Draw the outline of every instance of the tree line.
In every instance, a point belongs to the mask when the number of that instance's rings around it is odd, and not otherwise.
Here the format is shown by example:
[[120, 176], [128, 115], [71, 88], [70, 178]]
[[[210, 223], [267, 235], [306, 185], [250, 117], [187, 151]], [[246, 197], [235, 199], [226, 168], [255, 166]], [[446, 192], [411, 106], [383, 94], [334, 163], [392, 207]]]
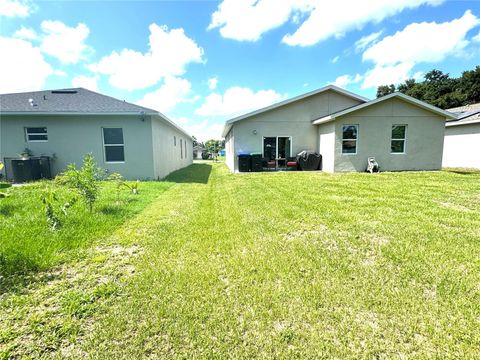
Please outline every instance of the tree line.
[[480, 102], [480, 66], [477, 65], [475, 69], [464, 71], [460, 77], [456, 78], [450, 77], [448, 73], [444, 73], [440, 70], [434, 69], [425, 74], [423, 81], [418, 82], [414, 79], [409, 79], [402, 83], [396, 86], [394, 84], [386, 85], [382, 85], [377, 88], [377, 98], [384, 96], [397, 91], [413, 97], [443, 109], [453, 108]]

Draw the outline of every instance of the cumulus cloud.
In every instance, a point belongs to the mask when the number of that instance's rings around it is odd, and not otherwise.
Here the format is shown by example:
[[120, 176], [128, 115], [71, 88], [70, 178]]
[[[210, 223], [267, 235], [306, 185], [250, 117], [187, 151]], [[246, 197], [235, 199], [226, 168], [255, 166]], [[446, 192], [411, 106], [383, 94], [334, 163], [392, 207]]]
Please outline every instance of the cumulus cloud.
[[332, 63], [337, 63], [340, 57], [338, 56], [336, 56], [329, 61]]
[[344, 36], [346, 32], [363, 27], [367, 23], [378, 23], [389, 17], [399, 13], [406, 9], [410, 9], [425, 5], [438, 5], [445, 0], [371, 0], [367, 2], [346, 0], [281, 0], [223, 0], [213, 15], [208, 29], [219, 28], [221, 37], [243, 41], [258, 41], [263, 34], [290, 21], [299, 26], [292, 34], [286, 34], [281, 41], [292, 46], [309, 46], [332, 37], [339, 37]]
[[0, 16], [11, 17], [26, 17], [30, 15], [33, 11], [33, 7], [29, 1], [16, 0], [0, 0]]
[[362, 51], [370, 45], [374, 43], [381, 35], [383, 31], [379, 31], [379, 32], [372, 33], [361, 38], [354, 43], [354, 46], [357, 51]]
[[34, 46], [29, 42], [21, 39], [0, 37], [0, 47], [2, 50], [2, 56], [0, 56], [0, 77], [3, 81], [0, 81], [0, 93], [17, 92], [38, 90], [42, 89], [48, 76], [52, 75], [54, 71], [50, 65], [45, 60], [39, 48]]
[[91, 76], [79, 75], [81, 76], [77, 76], [72, 79], [72, 86], [75, 87], [80, 87], [93, 91], [98, 92], [98, 83], [97, 85], [98, 80], [98, 76]]
[[333, 83], [333, 85], [343, 88], [347, 87], [348, 85], [353, 84], [360, 82], [363, 78], [363, 76], [357, 73], [354, 77], [350, 75], [346, 74], [338, 77], [336, 79]]
[[196, 44], [195, 41], [187, 36], [182, 28], [174, 29], [169, 30], [167, 26], [158, 26], [156, 23], [149, 26], [150, 33], [149, 40], [149, 49], [145, 54], [131, 49], [124, 49], [119, 52], [115, 51], [109, 55], [104, 57], [97, 63], [89, 66], [91, 71], [109, 76], [109, 83], [113, 86], [118, 88], [132, 91], [133, 90], [143, 89], [156, 84], [165, 77], [172, 76], [180, 76], [184, 74], [186, 70], [186, 66], [191, 63], [199, 63], [203, 61], [204, 50]]
[[216, 89], [216, 88], [218, 84], [218, 79], [215, 77], [213, 78], [208, 79], [208, 86], [210, 90], [212, 90]]
[[195, 101], [197, 98], [191, 96], [192, 91], [190, 82], [186, 79], [167, 76], [162, 86], [161, 86], [155, 91], [145, 94], [143, 98], [136, 103], [139, 105], [153, 109], [154, 109], [163, 113], [168, 113], [174, 109], [177, 104], [182, 103]]
[[411, 77], [413, 67], [419, 63], [435, 63], [443, 61], [448, 56], [460, 56], [470, 42], [466, 37], [468, 32], [480, 24], [480, 21], [469, 9], [462, 17], [448, 22], [439, 23], [433, 22], [412, 23], [393, 35], [386, 37], [369, 47], [363, 54], [363, 60], [373, 62], [376, 66], [366, 73], [362, 88], [374, 87], [383, 84], [397, 84]]
[[38, 36], [34, 29], [23, 27], [25, 26], [21, 26], [21, 28], [14, 33], [14, 37], [15, 37], [27, 40], [34, 40], [38, 39]]
[[196, 137], [198, 141], [204, 142], [211, 139], [222, 139], [223, 122], [215, 122], [207, 119], [199, 121], [190, 120], [184, 117], [180, 118], [173, 118], [172, 120], [176, 123], [180, 125], [186, 132]]
[[70, 27], [59, 21], [54, 21], [49, 20], [41, 22], [41, 28], [44, 33], [42, 40], [41, 49], [43, 52], [56, 58], [65, 64], [75, 64], [82, 60], [86, 59], [87, 54], [91, 51], [91, 48], [86, 45], [85, 41], [89, 34], [90, 30], [85, 24], [80, 23], [75, 27]]
[[285, 99], [287, 95], [285, 94], [280, 94], [273, 90], [262, 90], [255, 92], [248, 88], [237, 87], [228, 88], [224, 94], [213, 93], [207, 96], [204, 102], [195, 112], [195, 114], [203, 116], [216, 116], [231, 117], [243, 114], [267, 106]]
[[480, 42], [480, 30], [479, 33], [471, 39], [474, 41], [475, 42]]

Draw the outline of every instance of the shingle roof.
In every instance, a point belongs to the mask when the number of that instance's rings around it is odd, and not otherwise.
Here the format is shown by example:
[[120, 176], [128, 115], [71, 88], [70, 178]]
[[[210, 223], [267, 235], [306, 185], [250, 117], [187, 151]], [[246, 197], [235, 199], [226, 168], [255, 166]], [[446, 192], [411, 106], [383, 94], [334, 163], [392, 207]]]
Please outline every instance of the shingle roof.
[[158, 111], [139, 106], [82, 88], [65, 89], [41, 91], [7, 94], [0, 95], [0, 113], [14, 113], [18, 112], [35, 113], [139, 113], [141, 112], [158, 114]]
[[456, 120], [448, 121], [446, 126], [453, 126], [471, 124], [476, 123], [480, 123], [480, 103], [475, 103], [477, 104], [472, 104], [460, 107], [449, 109], [447, 110], [454, 113], [458, 116]]

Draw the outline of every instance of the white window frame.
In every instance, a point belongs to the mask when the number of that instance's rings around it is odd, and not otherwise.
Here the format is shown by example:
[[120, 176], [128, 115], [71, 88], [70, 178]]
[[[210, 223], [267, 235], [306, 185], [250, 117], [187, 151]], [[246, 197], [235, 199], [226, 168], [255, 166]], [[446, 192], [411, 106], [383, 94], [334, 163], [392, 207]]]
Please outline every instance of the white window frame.
[[[399, 155], [406, 154], [407, 141], [407, 137], [408, 125], [406, 124], [392, 124], [391, 133], [390, 153], [394, 155]], [[405, 127], [404, 138], [400, 139], [401, 138], [393, 138], [393, 127], [395, 126], [401, 126]], [[394, 141], [403, 141], [404, 146], [403, 147], [403, 152], [393, 152], [392, 149], [392, 142]]]
[[[121, 164], [125, 163], [125, 141], [124, 137], [123, 128], [119, 127], [102, 127], [102, 139], [103, 145], [104, 159], [105, 163], [112, 164]], [[104, 131], [104, 129], [121, 129], [122, 131], [123, 143], [121, 144], [105, 144]], [[108, 146], [123, 146], [124, 160], [122, 161], [107, 161], [106, 156], [106, 147], [110, 147]]]
[[264, 146], [264, 142], [265, 138], [276, 138], [276, 148], [275, 159], [278, 160], [278, 138], [280, 137], [285, 138], [289, 138], [290, 142], [290, 153], [288, 157], [292, 157], [293, 145], [293, 143], [292, 136], [286, 135], [280, 135], [278, 136], [263, 136], [261, 141], [262, 157], [262, 158], [265, 157]]
[[[48, 134], [48, 130], [46, 126], [32, 126], [30, 127], [26, 127], [24, 128], [26, 141], [29, 142], [48, 142]], [[44, 133], [28, 133], [28, 129], [32, 129], [33, 128], [45, 128], [46, 132]], [[31, 135], [39, 135], [46, 136], [47, 138], [46, 140], [30, 140], [29, 137]]]
[[[358, 151], [359, 141], [359, 124], [342, 124], [342, 138], [341, 144], [342, 150], [342, 155], [357, 155]], [[343, 137], [344, 135], [344, 127], [348, 127], [346, 126], [352, 126], [356, 127], [356, 132], [357, 136], [356, 139], [346, 139]], [[343, 150], [343, 142], [346, 141], [355, 141], [355, 152], [353, 153], [344, 153]]]

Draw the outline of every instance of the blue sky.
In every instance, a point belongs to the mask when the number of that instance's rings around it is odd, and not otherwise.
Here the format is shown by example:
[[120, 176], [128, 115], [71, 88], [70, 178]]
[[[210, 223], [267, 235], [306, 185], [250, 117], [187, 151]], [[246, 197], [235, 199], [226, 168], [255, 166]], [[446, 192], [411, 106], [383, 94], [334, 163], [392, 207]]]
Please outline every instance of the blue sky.
[[235, 0], [213, 1], [52, 1], [0, 0], [0, 92], [4, 93], [80, 86], [161, 111], [200, 139], [219, 138], [224, 120], [232, 117], [332, 83], [372, 99], [379, 84], [398, 83], [410, 77], [421, 78], [426, 71], [436, 68], [456, 76], [480, 64], [480, 1], [412, 0], [370, 0], [366, 2], [339, 0]]

